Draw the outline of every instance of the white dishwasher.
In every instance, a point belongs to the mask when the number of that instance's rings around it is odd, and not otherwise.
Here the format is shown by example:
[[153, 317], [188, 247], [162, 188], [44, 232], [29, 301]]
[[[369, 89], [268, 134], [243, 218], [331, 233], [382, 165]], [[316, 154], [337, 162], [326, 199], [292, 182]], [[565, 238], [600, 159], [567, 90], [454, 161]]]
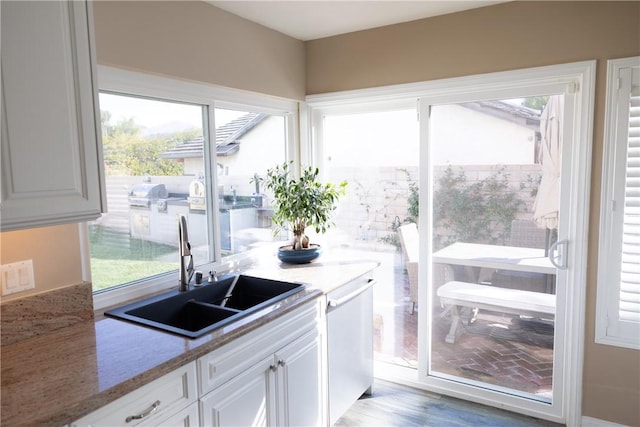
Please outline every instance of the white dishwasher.
[[363, 393], [370, 394], [373, 381], [373, 287], [376, 282], [367, 275], [352, 281], [331, 292], [327, 296], [327, 323], [329, 414], [330, 425], [334, 424]]

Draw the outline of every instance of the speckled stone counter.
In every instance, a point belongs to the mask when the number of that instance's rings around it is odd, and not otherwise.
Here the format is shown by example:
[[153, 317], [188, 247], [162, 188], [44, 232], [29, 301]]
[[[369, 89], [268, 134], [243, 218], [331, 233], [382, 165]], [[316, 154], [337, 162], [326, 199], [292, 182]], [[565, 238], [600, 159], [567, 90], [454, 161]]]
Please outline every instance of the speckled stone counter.
[[284, 300], [277, 305], [252, 314], [198, 339], [190, 339], [122, 321], [99, 316], [15, 343], [1, 346], [1, 400], [1, 426], [61, 426], [77, 419], [189, 362], [194, 360], [294, 309], [376, 268], [378, 263], [374, 261], [323, 257], [314, 263], [296, 266], [282, 264], [274, 258], [264, 260], [242, 273], [280, 280], [308, 283], [306, 290]]
[[277, 260], [269, 259], [263, 260], [244, 271], [245, 274], [277, 280], [293, 282], [301, 282], [309, 284], [312, 288], [320, 290], [326, 294], [378, 267], [379, 263], [370, 259], [360, 258], [354, 258], [352, 251], [336, 251], [329, 255], [324, 255], [312, 263], [299, 265], [281, 263]]

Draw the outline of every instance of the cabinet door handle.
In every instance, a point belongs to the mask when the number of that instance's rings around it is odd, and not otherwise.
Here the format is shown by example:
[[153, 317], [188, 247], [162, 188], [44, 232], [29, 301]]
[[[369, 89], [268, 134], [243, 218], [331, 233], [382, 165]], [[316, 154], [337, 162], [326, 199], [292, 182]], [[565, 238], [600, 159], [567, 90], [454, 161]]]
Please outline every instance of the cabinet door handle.
[[281, 367], [285, 366], [286, 362], [284, 360], [280, 359], [279, 359], [275, 365], [270, 365], [269, 369], [274, 372], [276, 372], [277, 371], [279, 367]]
[[132, 421], [142, 419], [154, 413], [158, 410], [161, 403], [158, 399], [147, 409], [141, 413], [140, 414], [128, 416], [125, 420], [126, 424]]

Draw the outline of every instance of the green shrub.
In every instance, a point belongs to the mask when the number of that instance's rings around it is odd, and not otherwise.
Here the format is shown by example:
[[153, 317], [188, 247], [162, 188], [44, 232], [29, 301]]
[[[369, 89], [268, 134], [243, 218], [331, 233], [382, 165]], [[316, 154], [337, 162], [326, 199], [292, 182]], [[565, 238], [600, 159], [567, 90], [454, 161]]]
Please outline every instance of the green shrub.
[[507, 175], [502, 168], [481, 181], [469, 184], [462, 168], [456, 175], [450, 165], [438, 181], [438, 185], [433, 197], [434, 243], [434, 250], [438, 249], [458, 241], [478, 243], [505, 244], [509, 239], [511, 223], [523, 202], [518, 199], [517, 193], [509, 187]]

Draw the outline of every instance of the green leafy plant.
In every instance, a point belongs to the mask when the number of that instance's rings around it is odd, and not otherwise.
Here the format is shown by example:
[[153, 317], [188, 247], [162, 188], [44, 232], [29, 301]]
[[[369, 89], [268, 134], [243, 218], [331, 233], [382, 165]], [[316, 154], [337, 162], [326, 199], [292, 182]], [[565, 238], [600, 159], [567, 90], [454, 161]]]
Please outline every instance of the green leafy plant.
[[438, 181], [438, 189], [434, 192], [433, 201], [434, 229], [442, 231], [434, 234], [436, 246], [442, 247], [457, 241], [484, 243], [504, 243], [509, 238], [511, 222], [515, 217], [522, 203], [515, 192], [509, 187], [508, 178], [502, 169], [482, 180], [469, 185], [463, 169], [456, 175], [450, 166]]
[[529, 174], [524, 181], [520, 182], [520, 190], [529, 189], [529, 193], [531, 197], [535, 198], [537, 195], [542, 176], [541, 175], [533, 176]]
[[407, 182], [409, 193], [407, 200], [408, 205], [407, 212], [407, 216], [401, 221], [399, 216], [395, 216], [391, 224], [389, 229], [392, 233], [382, 237], [380, 241], [384, 243], [393, 245], [399, 250], [401, 249], [401, 245], [398, 234], [398, 229], [401, 225], [409, 223], [418, 223], [419, 211], [419, 189], [416, 183], [412, 180], [410, 172], [406, 169], [401, 169], [406, 175]]
[[340, 197], [345, 194], [347, 182], [344, 181], [337, 185], [330, 183], [323, 184], [318, 181], [319, 169], [310, 167], [303, 170], [299, 179], [294, 178], [290, 169], [291, 162], [286, 163], [267, 170], [266, 179], [259, 178], [264, 181], [266, 188], [273, 192], [275, 208], [272, 219], [277, 227], [276, 232], [289, 226], [293, 234], [292, 246], [294, 250], [300, 250], [309, 247], [309, 240], [305, 233], [306, 228], [310, 226], [314, 228], [316, 232], [323, 233], [332, 225], [331, 216]]
[[183, 166], [181, 163], [171, 160], [160, 158], [161, 153], [173, 147], [169, 142], [158, 139], [144, 139], [125, 148], [126, 156], [124, 163], [130, 174], [136, 176], [152, 175], [163, 176], [179, 176], [183, 174]]
[[419, 213], [419, 189], [416, 183], [410, 181], [409, 186], [408, 207], [407, 218], [403, 221], [406, 223], [418, 223]]
[[183, 164], [174, 160], [161, 158], [161, 154], [183, 143], [201, 136], [201, 130], [196, 128], [153, 137], [144, 136], [142, 132], [143, 128], [131, 117], [122, 119], [114, 125], [110, 123], [112, 118], [111, 113], [105, 110], [101, 110], [102, 140], [106, 175], [120, 175], [143, 176], [147, 175], [164, 176], [178, 176], [183, 174], [184, 170]]

